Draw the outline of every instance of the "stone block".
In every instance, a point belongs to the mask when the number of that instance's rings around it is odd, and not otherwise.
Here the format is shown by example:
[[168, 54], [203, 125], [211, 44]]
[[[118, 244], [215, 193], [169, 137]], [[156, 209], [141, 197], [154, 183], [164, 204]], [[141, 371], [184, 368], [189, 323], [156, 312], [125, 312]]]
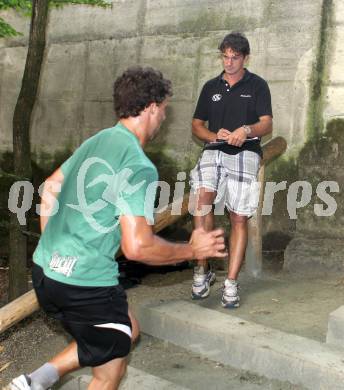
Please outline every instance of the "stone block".
[[96, 101], [101, 101], [112, 102], [113, 84], [116, 78], [128, 67], [133, 65], [137, 62], [139, 49], [139, 38], [131, 38], [127, 39], [118, 39], [94, 41], [88, 42], [88, 50], [86, 70], [85, 95], [85, 100]]
[[60, 149], [73, 150], [83, 141], [82, 134], [82, 111], [83, 107], [82, 102], [77, 101], [55, 100], [39, 100], [34, 113], [31, 134], [32, 151], [37, 153], [41, 151], [51, 153]]
[[17, 47], [13, 48], [1, 48], [0, 51], [0, 128], [0, 150], [8, 150], [12, 149], [12, 123], [14, 111], [21, 85], [22, 76], [25, 64], [27, 49], [24, 47]]
[[333, 2], [335, 11], [334, 14], [334, 21], [337, 25], [344, 24], [344, 5], [343, 1], [339, 0], [334, 0]]
[[175, 0], [172, 2], [148, 0], [145, 20], [144, 31], [145, 35], [169, 33], [170, 34], [192, 32], [198, 34], [209, 31], [224, 30], [245, 30], [253, 28], [260, 25], [263, 21], [264, 8], [259, 0], [245, 0], [238, 3], [234, 0], [227, 1], [223, 0], [217, 1], [202, 0], [198, 1], [186, 0]]
[[[294, 99], [294, 81], [273, 81], [269, 82], [272, 101], [272, 106], [274, 118], [274, 136], [283, 136], [286, 140], [288, 144], [288, 147], [301, 146], [305, 141], [305, 128], [303, 123], [300, 123], [300, 118], [306, 120], [305, 114], [301, 118], [297, 116], [301, 113], [299, 112], [305, 113], [308, 106], [308, 102], [303, 99], [302, 94], [298, 96], [301, 99], [296, 102]], [[293, 113], [289, 108], [294, 107], [295, 111]], [[284, 109], [288, 106], [288, 110]]]
[[[121, 382], [119, 389], [122, 390], [131, 390], [135, 389], [146, 390], [186, 390], [186, 388], [180, 386], [161, 378], [154, 376], [143, 371], [130, 366], [128, 366], [127, 373]], [[87, 374], [80, 374], [76, 373], [72, 375], [67, 375], [69, 376], [68, 380], [64, 380], [61, 384], [57, 386], [57, 390], [86, 390], [89, 383], [92, 377], [90, 372]]]
[[82, 100], [84, 96], [86, 77], [86, 67], [88, 51], [88, 45], [86, 41], [81, 43], [59, 44], [53, 44], [49, 46], [47, 53], [47, 57], [42, 69], [41, 84], [45, 88], [41, 88], [40, 98], [50, 100], [61, 100], [65, 101], [74, 100]]
[[[329, 84], [340, 85], [343, 89], [344, 81], [344, 76], [342, 70], [344, 66], [344, 22], [343, 25], [336, 26], [333, 32], [335, 45], [335, 50], [332, 51], [331, 56], [331, 61], [329, 65], [330, 69], [329, 80]], [[344, 8], [343, 11], [344, 13]]]
[[344, 273], [344, 246], [342, 239], [320, 238], [308, 238], [303, 236], [299, 236], [291, 240], [286, 249], [284, 255], [284, 270], [300, 275], [315, 276], [319, 276], [331, 274], [333, 275]]
[[341, 306], [336, 310], [331, 313], [330, 313], [329, 317], [327, 337], [326, 338], [326, 343], [331, 344], [335, 346], [344, 348], [344, 306]]
[[327, 121], [332, 119], [335, 117], [343, 117], [344, 109], [344, 82], [342, 83], [332, 83], [327, 87], [326, 92], [326, 104], [324, 110], [324, 116]]
[[83, 105], [84, 121], [82, 127], [82, 138], [85, 139], [89, 138], [100, 130], [114, 126], [117, 122], [114, 112], [113, 105], [112, 101], [106, 102], [89, 101], [85, 101]]
[[[310, 29], [318, 28], [320, 21], [322, 9], [322, 0], [308, 1], [289, 0], [286, 2], [283, 1], [270, 3], [267, 12], [270, 22], [271, 20], [270, 26], [289, 27], [291, 24], [297, 26], [300, 31], [306, 32]], [[299, 43], [296, 46], [294, 41], [290, 43], [294, 45], [294, 49]]]
[[143, 332], [183, 347], [211, 360], [262, 375], [272, 379], [277, 379], [306, 387], [312, 390], [334, 389], [339, 390], [344, 389], [344, 373], [343, 350], [302, 337], [286, 333], [267, 327], [243, 320], [238, 317], [207, 309], [186, 301], [172, 301], [160, 304], [151, 304], [141, 305], [136, 312]]
[[82, 5], [66, 5], [61, 8], [51, 10], [50, 15], [50, 19], [49, 40], [53, 42], [65, 42], [94, 40], [118, 37], [118, 38], [136, 35], [139, 19], [142, 12], [142, 0], [128, 0], [124, 1], [120, 0], [114, 0], [110, 7], [102, 7]]
[[141, 66], [151, 66], [160, 70], [164, 76], [172, 81], [173, 89], [173, 100], [191, 100], [193, 96], [194, 80], [197, 62], [198, 38], [183, 38], [179, 36], [153, 36], [149, 37], [145, 37], [143, 41], [140, 59]]

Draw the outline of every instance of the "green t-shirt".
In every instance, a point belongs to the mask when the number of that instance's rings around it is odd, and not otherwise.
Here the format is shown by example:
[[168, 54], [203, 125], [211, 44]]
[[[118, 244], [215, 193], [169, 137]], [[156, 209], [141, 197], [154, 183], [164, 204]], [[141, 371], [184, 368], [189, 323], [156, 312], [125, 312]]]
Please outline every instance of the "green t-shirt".
[[145, 216], [148, 222], [153, 224], [153, 214], [158, 175], [156, 168], [143, 151], [136, 136], [119, 122], [115, 127], [103, 130], [83, 143], [61, 167], [64, 177], [61, 190], [57, 198], [54, 213], [50, 216], [33, 257], [35, 263], [42, 267], [46, 276], [64, 283], [82, 286], [109, 286], [118, 284], [118, 265], [114, 258], [120, 246], [121, 234], [119, 222], [119, 215]]

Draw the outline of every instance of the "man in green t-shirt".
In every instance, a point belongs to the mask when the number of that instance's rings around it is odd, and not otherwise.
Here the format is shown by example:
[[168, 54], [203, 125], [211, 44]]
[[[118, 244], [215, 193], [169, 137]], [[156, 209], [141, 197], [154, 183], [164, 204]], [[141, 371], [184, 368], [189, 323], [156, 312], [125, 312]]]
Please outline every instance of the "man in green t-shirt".
[[129, 312], [125, 292], [118, 282], [118, 264], [113, 258], [120, 247], [127, 258], [152, 265], [166, 265], [196, 258], [224, 257], [224, 241], [221, 229], [206, 233], [203, 229], [195, 229], [188, 244], [171, 243], [156, 236], [152, 231], [154, 202], [158, 177], [156, 168], [144, 153], [142, 147], [156, 135], [165, 116], [168, 97], [172, 95], [170, 81], [163, 78], [161, 73], [150, 68], [129, 68], [114, 82], [114, 105], [119, 121], [115, 127], [103, 130], [83, 143], [74, 153], [45, 183], [40, 211], [42, 236], [34, 255], [33, 284], [40, 304], [48, 314], [60, 320], [64, 327], [74, 340], [61, 353], [29, 375], [24, 374], [14, 379], [7, 388], [18, 390], [42, 390], [50, 388], [62, 376], [82, 366], [92, 366], [93, 375], [89, 390], [116, 390], [126, 370], [126, 358], [130, 350], [131, 340], [137, 336], [138, 328], [136, 321]]

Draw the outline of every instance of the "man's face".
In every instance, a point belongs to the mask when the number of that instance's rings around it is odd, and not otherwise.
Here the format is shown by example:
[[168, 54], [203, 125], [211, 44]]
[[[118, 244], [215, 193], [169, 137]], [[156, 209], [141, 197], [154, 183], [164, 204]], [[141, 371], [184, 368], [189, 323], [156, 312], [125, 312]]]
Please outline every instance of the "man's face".
[[246, 56], [244, 56], [240, 53], [234, 51], [230, 48], [228, 48], [223, 52], [221, 53], [223, 65], [224, 70], [226, 74], [230, 75], [234, 75], [242, 71], [244, 67]]
[[166, 98], [164, 101], [158, 104], [155, 104], [154, 107], [152, 114], [151, 121], [151, 133], [150, 140], [154, 139], [158, 132], [162, 123], [166, 118], [166, 113], [165, 111], [168, 104], [168, 100]]

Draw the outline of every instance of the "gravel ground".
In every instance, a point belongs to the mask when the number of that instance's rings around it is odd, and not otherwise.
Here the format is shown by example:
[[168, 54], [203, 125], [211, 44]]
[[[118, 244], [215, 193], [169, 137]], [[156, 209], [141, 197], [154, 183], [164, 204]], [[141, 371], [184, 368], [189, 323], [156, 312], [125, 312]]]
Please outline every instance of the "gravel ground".
[[[328, 314], [342, 304], [344, 286], [343, 281], [335, 277], [331, 279], [305, 280], [281, 273], [279, 266], [265, 275], [265, 279], [254, 281], [241, 276], [243, 304], [234, 314], [240, 317], [293, 333], [320, 340], [325, 338]], [[181, 348], [142, 334], [140, 342], [131, 355], [130, 365], [152, 374], [195, 390], [211, 389], [270, 390], [300, 390], [303, 388], [266, 379], [247, 372], [233, 369], [200, 357]], [[63, 348], [68, 343], [68, 337], [56, 322], [46, 317], [44, 313], [38, 312], [0, 335], [0, 387], [7, 383], [12, 377], [24, 372], [30, 372], [46, 361]], [[179, 271], [164, 274], [156, 273], [147, 275], [137, 287], [127, 290], [128, 298], [131, 305], [135, 306], [150, 300], [163, 302], [173, 299], [189, 299], [192, 274], [191, 268]], [[221, 286], [225, 273], [218, 271], [219, 281], [215, 284], [210, 298], [199, 304], [223, 311], [219, 304]]]

